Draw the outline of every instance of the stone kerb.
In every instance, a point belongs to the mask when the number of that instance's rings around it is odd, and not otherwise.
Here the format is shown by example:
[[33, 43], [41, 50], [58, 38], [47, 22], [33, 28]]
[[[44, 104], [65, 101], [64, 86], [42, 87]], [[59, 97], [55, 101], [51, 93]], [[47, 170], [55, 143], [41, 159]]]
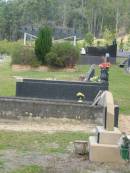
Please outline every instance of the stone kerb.
[[104, 108], [101, 106], [92, 106], [88, 103], [84, 102], [83, 103], [73, 102], [67, 101], [69, 102], [58, 100], [53, 100], [47, 99], [49, 100], [43, 99], [30, 98], [18, 97], [0, 97], [0, 118], [9, 119], [14, 119], [26, 117], [32, 117], [51, 118], [49, 117], [56, 118], [65, 118], [74, 119], [87, 120], [88, 123], [103, 125], [103, 114]]

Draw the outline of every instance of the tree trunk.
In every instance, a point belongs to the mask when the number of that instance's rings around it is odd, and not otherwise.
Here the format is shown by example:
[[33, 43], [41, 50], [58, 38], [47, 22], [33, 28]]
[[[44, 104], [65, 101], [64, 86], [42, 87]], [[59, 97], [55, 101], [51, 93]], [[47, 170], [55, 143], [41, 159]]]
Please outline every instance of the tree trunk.
[[119, 18], [119, 9], [117, 7], [116, 12], [116, 27], [115, 25], [116, 29], [116, 38], [118, 35], [118, 30]]

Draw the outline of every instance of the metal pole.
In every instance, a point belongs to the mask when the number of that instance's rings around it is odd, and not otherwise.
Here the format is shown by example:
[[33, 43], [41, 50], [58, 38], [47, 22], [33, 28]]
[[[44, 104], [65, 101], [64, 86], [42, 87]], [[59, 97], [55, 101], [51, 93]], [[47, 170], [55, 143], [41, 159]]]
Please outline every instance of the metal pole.
[[83, 20], [84, 8], [84, 0], [82, 0], [82, 5], [81, 3], [82, 7], [82, 29], [83, 27]]
[[76, 46], [76, 36], [74, 36], [74, 41], [73, 45]]
[[24, 33], [24, 45], [26, 45], [26, 41], [27, 33]]

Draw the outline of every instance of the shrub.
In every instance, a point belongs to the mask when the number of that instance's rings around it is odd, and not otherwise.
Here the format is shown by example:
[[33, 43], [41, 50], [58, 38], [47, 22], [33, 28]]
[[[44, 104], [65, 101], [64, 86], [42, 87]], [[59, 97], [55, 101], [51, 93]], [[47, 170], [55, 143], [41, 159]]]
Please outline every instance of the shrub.
[[20, 41], [15, 42], [11, 42], [6, 40], [2, 40], [1, 42], [0, 40], [0, 54], [6, 54], [11, 55], [14, 49], [18, 49], [16, 48], [22, 45]]
[[112, 44], [112, 42], [115, 37], [115, 33], [106, 28], [103, 34], [103, 38], [105, 39], [106, 44]]
[[71, 44], [67, 42], [65, 43], [57, 43], [52, 46], [50, 53], [49, 52], [46, 56], [46, 63], [51, 66], [58, 67], [65, 67], [69, 66], [73, 67], [76, 63], [79, 57], [79, 49], [76, 47], [75, 47]]
[[56, 67], [64, 67], [64, 61], [59, 57], [58, 57], [56, 53], [52, 52], [51, 52], [47, 54], [46, 57], [46, 61], [48, 65]]
[[88, 32], [85, 36], [85, 41], [87, 44], [87, 45], [91, 46], [93, 44], [94, 40], [93, 34], [89, 32], [89, 34]]
[[30, 65], [34, 67], [36, 67], [40, 65], [40, 63], [37, 59], [35, 55], [34, 49], [31, 47], [19, 46], [21, 47], [19, 47], [13, 51], [12, 56], [12, 64], [17, 64], [26, 65]]
[[46, 54], [50, 51], [52, 44], [52, 36], [50, 28], [46, 27], [42, 29], [41, 29], [39, 33], [39, 35], [35, 42], [35, 53], [39, 61], [43, 62], [41, 63], [44, 64], [45, 62], [45, 58]]

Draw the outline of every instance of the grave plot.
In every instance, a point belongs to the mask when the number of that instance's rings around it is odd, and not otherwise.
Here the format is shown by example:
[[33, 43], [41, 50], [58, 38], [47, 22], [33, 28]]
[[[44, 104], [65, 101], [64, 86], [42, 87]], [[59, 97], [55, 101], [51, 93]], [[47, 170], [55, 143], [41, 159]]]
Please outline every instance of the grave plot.
[[76, 95], [79, 92], [83, 93], [85, 96], [85, 101], [89, 101], [92, 102], [100, 90], [108, 90], [108, 82], [106, 81], [95, 82], [91, 82], [90, 79], [91, 78], [94, 76], [95, 72], [95, 66], [93, 65], [87, 73], [85, 77], [84, 81], [68, 81], [48, 80], [44, 80], [26, 79], [21, 79], [16, 82], [16, 96], [19, 97], [28, 97], [37, 98], [50, 99], [54, 99], [70, 101], [75, 101], [77, 100]]
[[[30, 117], [51, 118], [49, 117], [58, 118], [68, 118], [73, 119], [86, 120], [91, 123], [96, 123], [102, 125], [102, 121], [103, 117], [104, 107], [96, 104], [92, 104], [95, 98], [99, 91], [108, 90], [108, 81], [92, 82], [91, 83], [90, 78], [95, 74], [95, 66], [93, 65], [90, 69], [86, 76], [85, 81], [68, 81], [48, 80], [20, 79], [16, 84], [16, 97], [0, 97], [0, 109], [1, 107], [0, 117], [3, 118], [8, 119], [24, 117]], [[84, 96], [83, 100], [80, 98], [79, 93]], [[87, 83], [86, 81], [87, 78]]]
[[84, 64], [98, 64], [102, 63], [102, 56], [106, 54], [107, 53], [111, 54], [110, 55], [109, 59], [111, 64], [116, 64], [117, 49], [117, 45], [116, 43], [112, 43], [114, 44], [102, 47], [101, 46], [97, 47], [86, 47], [86, 54], [81, 55], [80, 59], [79, 60], [79, 64], [83, 65]]

